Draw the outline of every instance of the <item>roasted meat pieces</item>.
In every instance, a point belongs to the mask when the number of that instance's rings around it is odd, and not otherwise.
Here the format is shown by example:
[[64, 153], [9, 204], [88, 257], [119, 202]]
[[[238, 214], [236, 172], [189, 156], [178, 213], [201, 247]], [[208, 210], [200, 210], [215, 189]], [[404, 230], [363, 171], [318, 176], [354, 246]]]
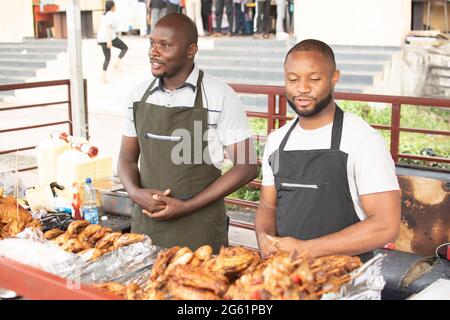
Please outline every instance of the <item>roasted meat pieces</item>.
[[[212, 256], [212, 247], [203, 245], [194, 252], [188, 248], [175, 246], [164, 251], [159, 254], [154, 264], [148, 281], [141, 288], [135, 284], [133, 288], [129, 289], [129, 285], [121, 289], [120, 296], [132, 299], [149, 299], [153, 300], [168, 299], [195, 300], [237, 299], [268, 300], [274, 299], [287, 300], [313, 300], [320, 299], [324, 293], [337, 292], [343, 284], [351, 280], [351, 272], [362, 265], [359, 257], [341, 256], [336, 255], [313, 259], [305, 253], [297, 257], [287, 252], [279, 252], [264, 259], [260, 258], [259, 254], [242, 247], [234, 247], [222, 248], [217, 256]], [[109, 291], [114, 292], [114, 288]]]
[[145, 240], [147, 237], [141, 234], [129, 233], [123, 234], [120, 232], [114, 232], [110, 229], [96, 224], [91, 224], [87, 221], [81, 220], [71, 222], [66, 232], [59, 229], [54, 229], [47, 231], [44, 235], [44, 237], [59, 246], [65, 251], [81, 255], [84, 259], [92, 261], [105, 254], [111, 251], [119, 248], [125, 246]]
[[25, 209], [17, 203], [16, 199], [12, 196], [8, 196], [6, 197], [0, 197], [0, 239], [5, 238], [12, 237], [23, 231], [26, 228], [35, 228], [42, 229], [42, 228], [38, 220], [33, 219], [30, 213]]

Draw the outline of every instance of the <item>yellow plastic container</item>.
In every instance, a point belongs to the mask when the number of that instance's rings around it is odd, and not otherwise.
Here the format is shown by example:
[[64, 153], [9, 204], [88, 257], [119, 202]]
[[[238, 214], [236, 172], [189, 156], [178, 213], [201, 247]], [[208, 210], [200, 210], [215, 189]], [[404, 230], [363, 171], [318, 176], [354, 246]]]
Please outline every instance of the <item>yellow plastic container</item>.
[[38, 176], [39, 186], [48, 186], [52, 182], [56, 181], [57, 175], [57, 158], [65, 151], [70, 149], [70, 146], [64, 141], [60, 139], [54, 139], [50, 138], [43, 141], [35, 148], [36, 152], [37, 161], [38, 169]]
[[96, 157], [91, 158], [86, 154], [74, 149], [64, 151], [57, 159], [57, 182], [66, 188], [70, 188], [73, 182], [76, 182], [80, 184], [84, 184], [86, 177], [91, 177], [94, 184], [98, 180], [113, 176], [112, 175], [112, 156], [103, 156], [100, 152]]

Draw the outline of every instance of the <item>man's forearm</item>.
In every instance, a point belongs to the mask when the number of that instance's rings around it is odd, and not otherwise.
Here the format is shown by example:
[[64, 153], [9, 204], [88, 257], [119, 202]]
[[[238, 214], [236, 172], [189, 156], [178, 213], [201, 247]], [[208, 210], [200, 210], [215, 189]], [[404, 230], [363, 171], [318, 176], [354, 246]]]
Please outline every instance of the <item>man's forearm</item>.
[[255, 229], [257, 237], [258, 243], [261, 242], [260, 238], [268, 235], [275, 236], [277, 232], [276, 227], [276, 211], [272, 208], [266, 208], [263, 203], [260, 203], [255, 215]]
[[188, 203], [191, 212], [195, 211], [207, 205], [228, 195], [255, 178], [257, 174], [257, 165], [246, 164], [238, 165], [240, 164], [234, 166], [228, 171], [196, 196], [188, 201]]
[[369, 218], [348, 227], [338, 232], [318, 238], [310, 240], [307, 240], [307, 245], [314, 256], [322, 256], [335, 254], [354, 255], [359, 254], [382, 247], [388, 243], [395, 240], [397, 236], [397, 232], [389, 226], [385, 226], [376, 220]]
[[140, 180], [139, 171], [137, 163], [129, 162], [125, 160], [119, 160], [118, 165], [118, 174], [121, 181], [128, 194], [132, 200], [136, 202], [136, 192], [140, 187]]

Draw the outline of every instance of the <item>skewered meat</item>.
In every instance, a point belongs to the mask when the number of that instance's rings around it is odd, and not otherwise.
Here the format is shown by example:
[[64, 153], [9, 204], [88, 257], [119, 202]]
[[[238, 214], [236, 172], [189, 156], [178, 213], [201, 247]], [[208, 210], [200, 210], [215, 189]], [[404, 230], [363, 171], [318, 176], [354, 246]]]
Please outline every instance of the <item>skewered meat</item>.
[[89, 224], [78, 236], [79, 240], [84, 241], [89, 241], [89, 238], [102, 228], [100, 225], [96, 224]]
[[90, 224], [88, 221], [84, 220], [79, 220], [71, 222], [67, 228], [67, 232], [70, 234], [77, 235], [90, 225]]
[[228, 299], [319, 299], [324, 293], [337, 291], [342, 284], [351, 280], [349, 272], [362, 265], [359, 257], [341, 256], [328, 256], [316, 259], [304, 256], [294, 260], [292, 256], [286, 252], [279, 252], [267, 259], [257, 267], [253, 273], [248, 273], [237, 280], [234, 284], [230, 286], [224, 297]]
[[114, 241], [114, 246], [113, 244], [114, 249], [118, 249], [120, 247], [126, 246], [135, 243], [140, 242], [144, 240], [145, 240], [145, 236], [143, 234], [131, 233], [126, 233], [122, 235], [119, 238]]
[[115, 240], [119, 238], [122, 234], [121, 232], [114, 232], [107, 234], [97, 241], [95, 247], [99, 249], [107, 249], [112, 246], [113, 246]]
[[52, 229], [44, 233], [44, 238], [47, 240], [52, 240], [60, 235], [64, 233], [64, 231], [60, 229], [56, 228], [54, 229]]

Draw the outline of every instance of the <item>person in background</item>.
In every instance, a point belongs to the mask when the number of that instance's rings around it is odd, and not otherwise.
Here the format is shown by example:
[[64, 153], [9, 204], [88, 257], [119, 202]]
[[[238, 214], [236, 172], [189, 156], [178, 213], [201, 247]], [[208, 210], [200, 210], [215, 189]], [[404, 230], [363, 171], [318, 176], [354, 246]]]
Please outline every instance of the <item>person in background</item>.
[[271, 1], [269, 0], [257, 0], [257, 5], [256, 9], [257, 13], [256, 28], [256, 33], [254, 34], [254, 38], [259, 39], [268, 39], [270, 36], [269, 32], [270, 30], [270, 7]]
[[121, 71], [120, 64], [128, 49], [127, 45], [117, 36], [117, 21], [115, 17], [115, 13], [116, 9], [114, 1], [105, 1], [105, 11], [101, 18], [99, 29], [97, 35], [97, 43], [101, 46], [104, 56], [104, 60], [102, 74], [101, 79], [102, 83], [107, 83], [107, 71], [108, 67], [111, 57], [111, 48], [115, 47], [121, 50], [115, 63], [114, 62], [114, 67], [117, 71]]
[[180, 0], [168, 0], [167, 3], [167, 14], [178, 13], [180, 8]]
[[147, 0], [149, 1], [149, 5], [151, 12], [151, 30], [149, 31], [152, 31], [155, 25], [160, 18], [164, 17], [167, 13], [167, 0]]
[[212, 28], [210, 19], [212, 12], [212, 0], [202, 0], [202, 19], [204, 30], [205, 32], [212, 33]]
[[260, 201], [255, 218], [255, 228], [259, 246], [264, 256], [279, 250], [308, 254], [314, 257], [330, 255], [359, 255], [364, 262], [373, 257], [373, 250], [395, 241], [398, 235], [400, 226], [400, 193], [394, 162], [381, 135], [365, 121], [352, 113], [342, 111], [335, 102], [334, 89], [340, 76], [332, 49], [322, 41], [309, 38], [297, 44], [287, 53], [284, 65], [286, 98], [290, 107], [297, 115], [293, 120], [267, 136], [262, 165], [263, 176]]
[[253, 25], [254, 27], [255, 8], [256, 6], [254, 0], [245, 0], [244, 13], [244, 34], [247, 35], [251, 35], [255, 32], [254, 31]]
[[284, 27], [284, 22], [286, 10], [286, 0], [276, 0], [277, 8], [276, 29], [276, 39], [283, 40], [289, 38], [289, 34], [285, 32]]
[[143, 37], [147, 36], [148, 34], [147, 15], [148, 6], [147, 3], [148, 0], [138, 0], [139, 16], [140, 32], [140, 36]]
[[194, 21], [197, 27], [198, 35], [199, 36], [204, 36], [204, 32], [202, 19], [201, 14], [201, 4], [202, 6], [201, 0], [185, 0], [186, 8], [186, 15]]
[[228, 28], [228, 32], [226, 33], [227, 37], [232, 35], [233, 21], [233, 0], [217, 0], [216, 5], [216, 31], [215, 36], [221, 36], [222, 34], [222, 22], [224, 7], [225, 7], [229, 26]]
[[235, 17], [234, 18], [235, 23], [234, 26], [233, 33], [237, 35], [245, 33], [244, 32], [244, 13], [243, 9], [245, 6], [246, 0], [233, 0]]

